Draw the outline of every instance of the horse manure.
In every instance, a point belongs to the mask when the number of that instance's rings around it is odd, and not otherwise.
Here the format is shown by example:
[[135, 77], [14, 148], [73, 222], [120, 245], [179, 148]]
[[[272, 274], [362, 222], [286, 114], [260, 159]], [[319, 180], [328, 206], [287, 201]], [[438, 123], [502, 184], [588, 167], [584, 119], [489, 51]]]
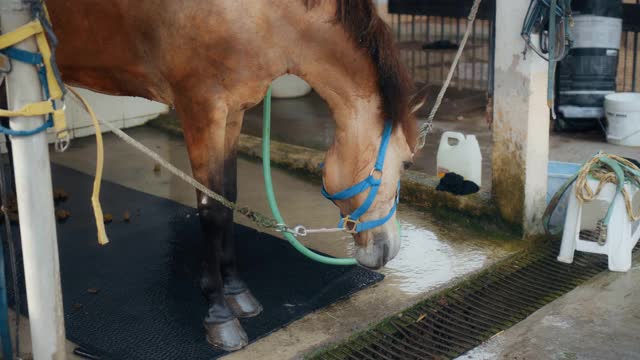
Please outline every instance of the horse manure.
[[105, 213], [103, 219], [105, 224], [108, 224], [112, 222], [113, 220], [113, 215], [109, 213]]
[[63, 202], [67, 200], [69, 196], [69, 194], [63, 189], [54, 189], [53, 193], [54, 201], [57, 202]]
[[131, 219], [131, 215], [129, 211], [125, 211], [123, 215], [123, 221], [127, 223], [129, 223]]
[[99, 293], [100, 289], [96, 288], [88, 288], [87, 291], [89, 294], [93, 294], [94, 295]]
[[157, 174], [159, 174], [161, 170], [161, 167], [159, 163], [155, 163], [153, 168], [153, 172]]
[[69, 211], [62, 209], [56, 209], [55, 211], [55, 215], [56, 219], [60, 222], [64, 222], [65, 221], [71, 216], [71, 213]]
[[74, 303], [73, 305], [73, 309], [76, 311], [78, 311], [82, 309], [83, 308], [83, 304], [79, 303]]

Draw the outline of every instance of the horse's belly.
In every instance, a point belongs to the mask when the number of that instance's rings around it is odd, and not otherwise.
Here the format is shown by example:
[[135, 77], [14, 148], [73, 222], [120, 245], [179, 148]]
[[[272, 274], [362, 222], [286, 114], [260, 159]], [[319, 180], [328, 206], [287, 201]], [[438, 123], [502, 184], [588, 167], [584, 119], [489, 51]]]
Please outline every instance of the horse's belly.
[[61, 66], [61, 71], [64, 82], [68, 84], [92, 90], [103, 94], [122, 96], [134, 96], [141, 97], [167, 104], [173, 104], [173, 98], [168, 86], [164, 85], [162, 79], [158, 78], [155, 79], [148, 74], [140, 72], [130, 71], [124, 69], [73, 67], [69, 67]]

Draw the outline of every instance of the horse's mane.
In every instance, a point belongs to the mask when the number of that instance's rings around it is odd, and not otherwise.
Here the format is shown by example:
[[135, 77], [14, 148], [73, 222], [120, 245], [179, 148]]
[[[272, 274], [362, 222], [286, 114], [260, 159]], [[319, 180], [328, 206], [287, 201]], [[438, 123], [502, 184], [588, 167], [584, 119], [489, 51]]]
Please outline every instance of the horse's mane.
[[[417, 125], [414, 118], [409, 110], [409, 105], [412, 86], [412, 82], [406, 69], [400, 60], [399, 53], [394, 43], [391, 31], [388, 25], [379, 17], [373, 0], [336, 0], [336, 10], [335, 21], [343, 26], [348, 35], [356, 42], [359, 47], [366, 49], [376, 67], [379, 78], [378, 81], [383, 103], [383, 108], [386, 118], [391, 119], [395, 125], [402, 125], [411, 150], [414, 146], [417, 136]], [[309, 10], [324, 0], [302, 0]]]

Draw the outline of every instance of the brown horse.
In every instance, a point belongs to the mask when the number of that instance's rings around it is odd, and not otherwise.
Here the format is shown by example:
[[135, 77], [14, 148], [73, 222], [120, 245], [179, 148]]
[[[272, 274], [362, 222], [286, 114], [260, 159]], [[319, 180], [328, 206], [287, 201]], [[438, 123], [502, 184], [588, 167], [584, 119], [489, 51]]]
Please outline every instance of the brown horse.
[[[259, 103], [272, 80], [285, 73], [295, 74], [305, 79], [330, 105], [337, 124], [335, 139], [326, 156], [323, 179], [328, 193], [334, 193], [353, 185], [371, 174], [386, 120], [393, 124], [383, 171], [374, 173], [381, 182], [375, 201], [361, 219], [377, 219], [388, 215], [395, 201], [398, 180], [404, 168], [411, 162], [416, 136], [416, 125], [410, 110], [410, 81], [394, 47], [390, 30], [377, 14], [372, 0], [110, 0], [47, 0], [55, 31], [59, 38], [58, 63], [66, 83], [109, 94], [145, 97], [174, 106], [182, 122], [193, 173], [197, 180], [235, 202], [236, 196], [236, 149], [245, 110]], [[236, 273], [232, 213], [198, 192], [198, 206], [205, 239], [201, 287], [211, 306], [204, 321], [209, 343], [227, 350], [235, 350], [247, 345], [247, 337], [236, 318], [256, 316], [262, 308]], [[357, 261], [365, 267], [379, 268], [396, 255], [401, 245], [394, 216], [383, 225], [354, 235]], [[367, 192], [335, 202], [343, 214], [350, 214], [364, 202]]]

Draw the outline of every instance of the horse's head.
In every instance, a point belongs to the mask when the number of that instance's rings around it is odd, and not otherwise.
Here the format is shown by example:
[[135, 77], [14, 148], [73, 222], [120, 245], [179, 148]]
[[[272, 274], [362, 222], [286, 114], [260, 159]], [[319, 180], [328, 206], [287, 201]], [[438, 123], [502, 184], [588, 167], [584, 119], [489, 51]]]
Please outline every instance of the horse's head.
[[343, 145], [337, 140], [327, 153], [323, 173], [323, 194], [340, 208], [341, 217], [339, 226], [353, 234], [356, 246], [355, 257], [361, 265], [371, 268], [381, 268], [398, 253], [401, 243], [396, 217], [396, 209], [399, 198], [400, 175], [411, 165], [413, 155], [401, 127], [395, 126], [389, 121], [384, 125], [366, 130], [371, 133], [366, 144], [348, 140]]
[[[315, 17], [309, 17], [311, 24], [306, 37], [315, 41], [309, 51], [296, 54], [311, 54], [296, 63], [301, 67], [297, 70], [331, 106], [337, 125], [334, 141], [326, 156], [323, 171], [323, 194], [339, 207], [341, 215], [340, 226], [353, 234], [356, 246], [355, 257], [361, 265], [372, 268], [381, 268], [399, 252], [401, 240], [395, 214], [399, 192], [399, 182], [402, 172], [411, 165], [417, 137], [417, 125], [412, 109], [418, 109], [424, 102], [424, 94], [419, 94], [410, 102], [411, 90], [413, 83], [401, 60], [389, 27], [378, 15], [374, 1], [336, 1], [304, 0], [308, 9], [316, 9]], [[333, 19], [326, 22], [326, 15]]]

